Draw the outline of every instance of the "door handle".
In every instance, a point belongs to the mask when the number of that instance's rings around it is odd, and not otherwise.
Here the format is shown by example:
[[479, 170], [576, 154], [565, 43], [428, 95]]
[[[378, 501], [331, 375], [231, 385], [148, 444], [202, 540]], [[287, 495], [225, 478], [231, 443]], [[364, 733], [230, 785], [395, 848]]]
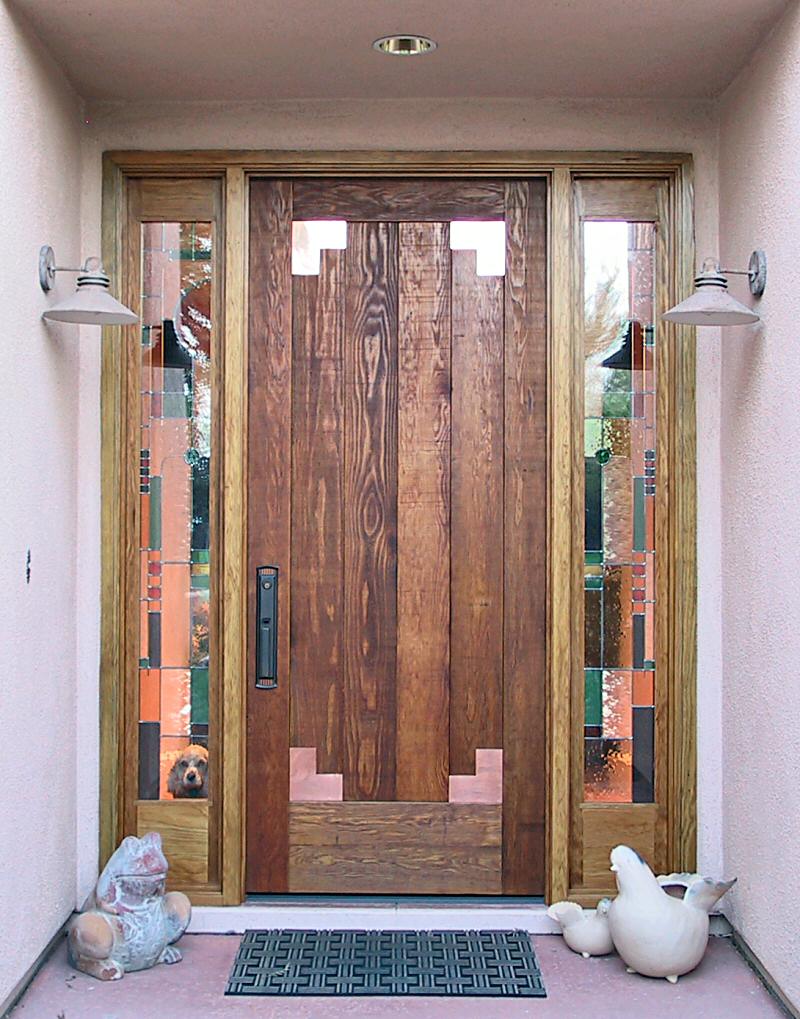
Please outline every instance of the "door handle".
[[278, 634], [277, 630], [279, 569], [273, 566], [266, 566], [257, 568], [256, 585], [256, 689], [275, 689], [278, 685]]

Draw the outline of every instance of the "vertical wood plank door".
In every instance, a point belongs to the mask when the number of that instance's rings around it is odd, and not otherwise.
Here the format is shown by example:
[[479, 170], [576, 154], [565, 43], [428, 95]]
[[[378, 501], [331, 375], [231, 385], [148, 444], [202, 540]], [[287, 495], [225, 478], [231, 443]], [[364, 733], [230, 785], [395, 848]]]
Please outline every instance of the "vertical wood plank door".
[[[248, 556], [250, 577], [247, 725], [247, 892], [534, 895], [544, 892], [547, 434], [546, 229], [547, 189], [545, 180], [255, 180], [250, 191]], [[276, 584], [276, 604], [258, 597], [259, 575]]]

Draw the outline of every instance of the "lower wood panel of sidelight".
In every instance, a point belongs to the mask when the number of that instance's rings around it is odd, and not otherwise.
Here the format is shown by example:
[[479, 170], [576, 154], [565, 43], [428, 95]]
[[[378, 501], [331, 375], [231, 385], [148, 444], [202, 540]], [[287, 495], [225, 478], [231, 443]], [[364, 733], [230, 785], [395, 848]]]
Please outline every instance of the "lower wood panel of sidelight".
[[289, 832], [289, 888], [290, 892], [390, 894], [502, 894], [502, 809], [501, 805], [432, 803], [362, 802], [297, 803], [290, 805]]

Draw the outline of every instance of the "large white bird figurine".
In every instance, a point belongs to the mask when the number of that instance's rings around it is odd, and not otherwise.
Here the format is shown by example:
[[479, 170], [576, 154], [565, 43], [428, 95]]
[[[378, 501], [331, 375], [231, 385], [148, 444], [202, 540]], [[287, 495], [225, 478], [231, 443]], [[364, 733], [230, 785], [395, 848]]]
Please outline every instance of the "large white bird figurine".
[[618, 846], [611, 851], [611, 869], [615, 874], [619, 893], [609, 908], [609, 926], [614, 945], [630, 971], [653, 977], [663, 977], [675, 984], [679, 976], [689, 972], [699, 964], [706, 949], [709, 931], [709, 912], [721, 896], [731, 888], [736, 881], [718, 882], [696, 875], [671, 875], [661, 880], [672, 889], [684, 882], [685, 892], [681, 899], [664, 890], [645, 861], [632, 849], [626, 846]]
[[610, 903], [610, 899], [602, 899], [595, 910], [585, 910], [577, 903], [566, 901], [557, 902], [548, 907], [547, 914], [561, 926], [564, 940], [568, 947], [585, 958], [592, 956], [609, 954], [615, 949], [611, 938], [607, 916]]

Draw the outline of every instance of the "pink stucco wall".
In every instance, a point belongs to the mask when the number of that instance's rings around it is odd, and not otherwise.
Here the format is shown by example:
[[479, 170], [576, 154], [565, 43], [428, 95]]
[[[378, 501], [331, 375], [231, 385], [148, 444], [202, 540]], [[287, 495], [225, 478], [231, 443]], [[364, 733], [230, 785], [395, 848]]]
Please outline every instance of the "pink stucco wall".
[[724, 96], [721, 106], [720, 166], [721, 252], [725, 266], [743, 267], [752, 248], [765, 248], [769, 262], [769, 283], [760, 307], [762, 322], [757, 326], [727, 331], [722, 345], [721, 416], [724, 693], [724, 840], [726, 872], [739, 875], [739, 885], [729, 897], [728, 912], [763, 963], [795, 1003], [800, 1006], [800, 941], [796, 913], [800, 887], [797, 860], [800, 843], [800, 750], [798, 662], [800, 658], [800, 536], [798, 529], [800, 453], [800, 344], [798, 333], [800, 302], [800, 8], [794, 3], [782, 22]]
[[[76, 328], [47, 326], [39, 318], [47, 303], [37, 281], [38, 247], [45, 242], [54, 246], [61, 264], [74, 264], [80, 255], [80, 149], [83, 120], [80, 102], [31, 34], [2, 4], [0, 10], [0, 105], [2, 232], [0, 306], [3, 310], [0, 415], [0, 557], [0, 776], [0, 844], [3, 860], [0, 883], [0, 1003], [68, 915], [75, 904], [77, 762], [80, 756], [75, 734], [77, 640], [76, 635], [76, 521], [79, 478], [79, 348]], [[25, 578], [28, 549], [30, 553], [30, 582]], [[96, 472], [91, 468], [87, 484], [96, 485]], [[59, 280], [58, 292], [63, 294], [70, 281]]]

